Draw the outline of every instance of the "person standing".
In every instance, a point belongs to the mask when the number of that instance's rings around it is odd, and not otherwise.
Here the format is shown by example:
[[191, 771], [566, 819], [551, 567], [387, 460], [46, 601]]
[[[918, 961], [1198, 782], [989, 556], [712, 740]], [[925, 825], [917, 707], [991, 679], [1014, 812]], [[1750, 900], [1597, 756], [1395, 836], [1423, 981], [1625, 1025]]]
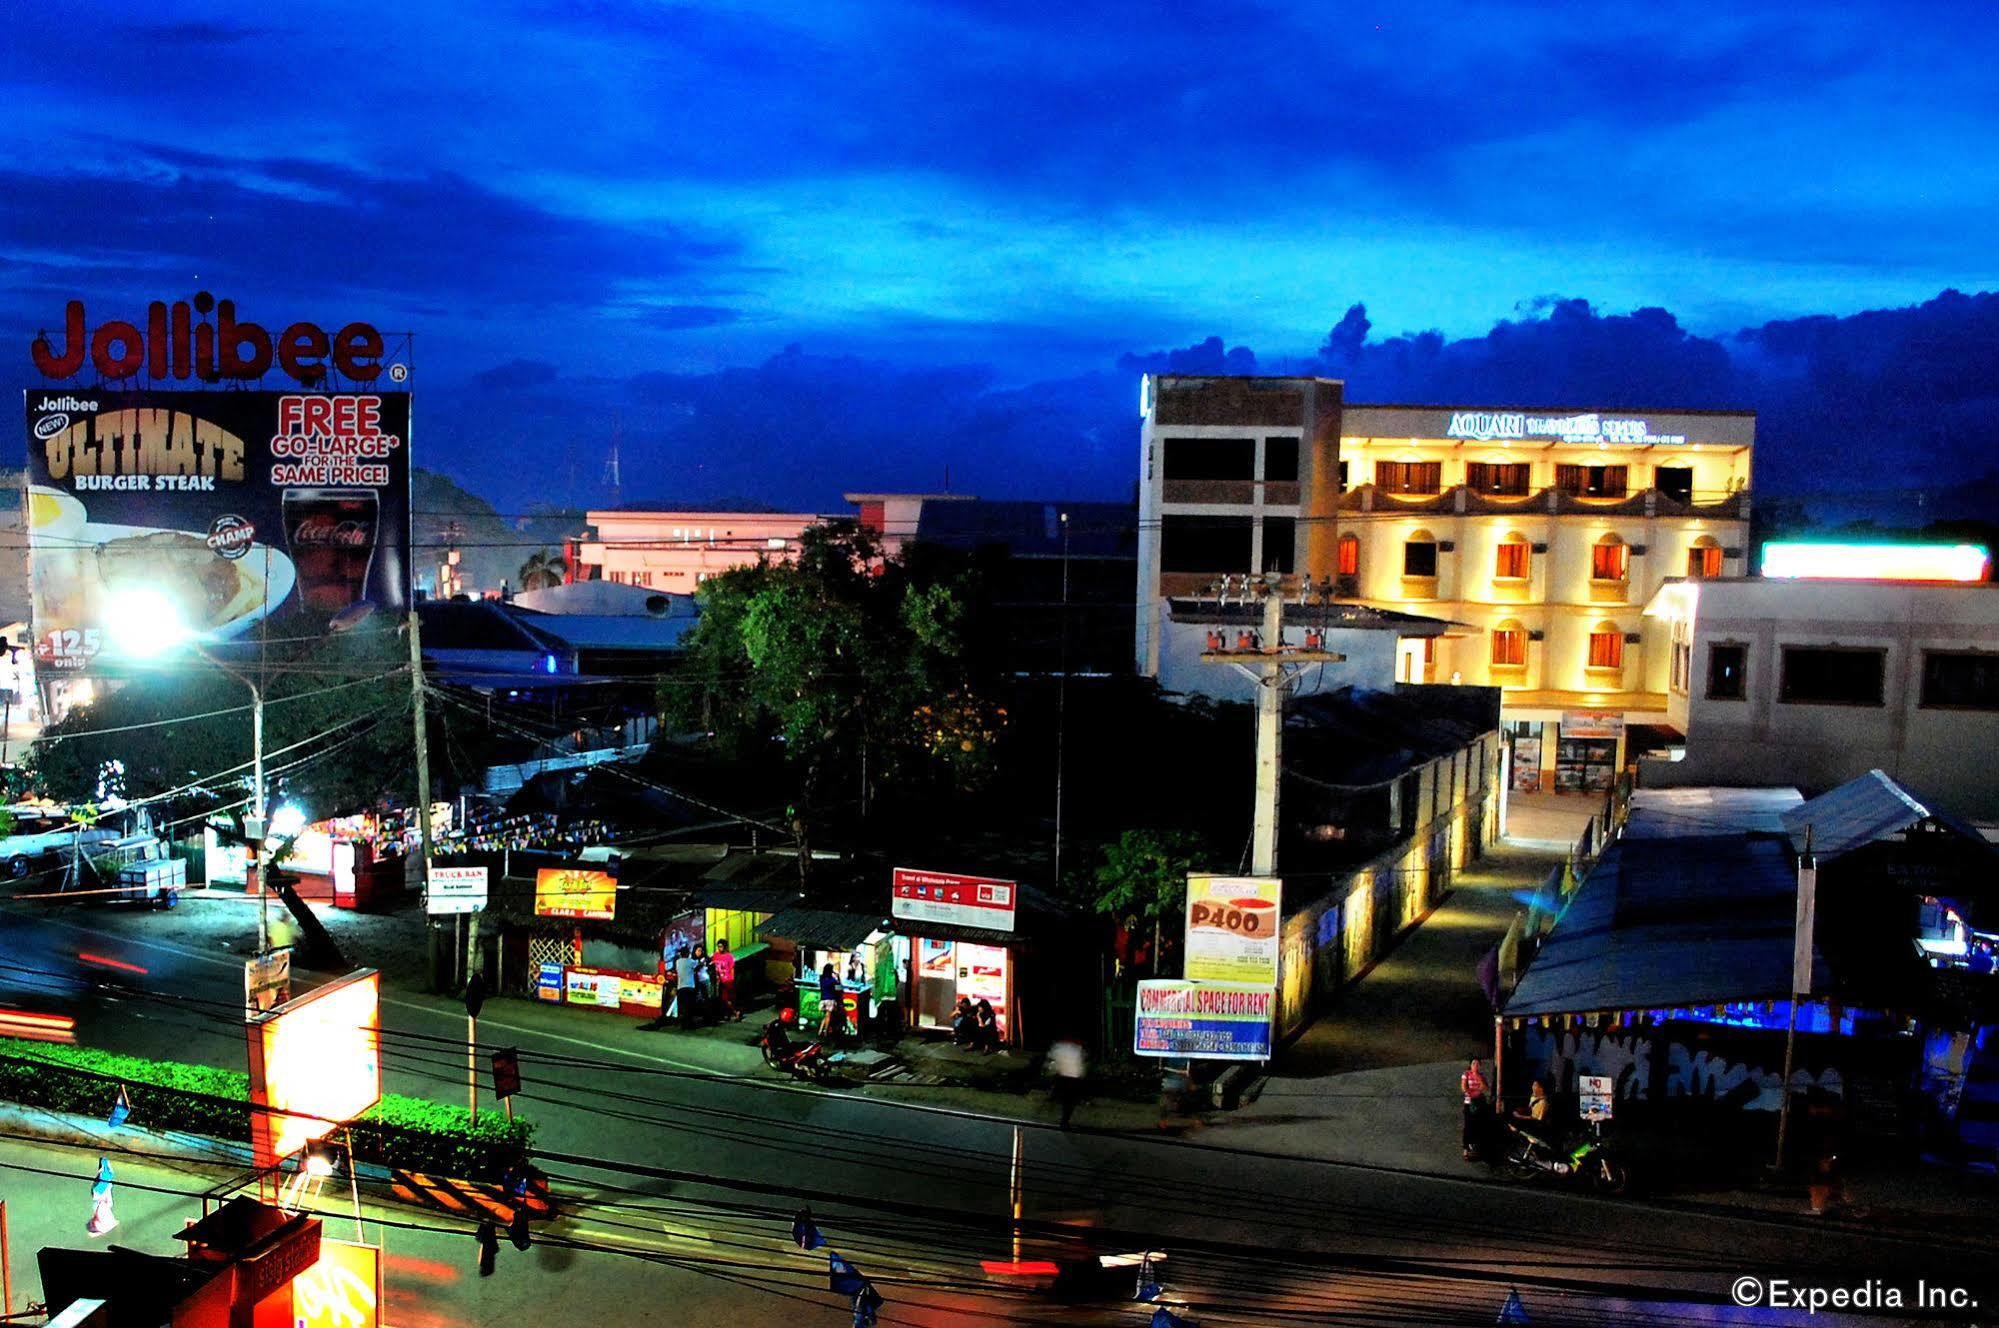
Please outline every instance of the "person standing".
[[822, 1007], [821, 1036], [830, 1038], [844, 1026], [844, 992], [834, 964], [829, 960], [824, 964], [818, 979], [819, 990]]
[[724, 939], [718, 942], [716, 953], [711, 960], [715, 975], [721, 1016], [739, 1022], [742, 1018], [741, 1013], [736, 1009], [734, 1001], [735, 977], [735, 958], [731, 952], [728, 941]]
[[677, 952], [674, 965], [675, 979], [680, 1011], [680, 1025], [683, 1030], [692, 1028], [695, 1022], [697, 1001], [695, 964], [690, 949], [683, 944]]
[[1061, 1109], [1060, 1124], [1063, 1129], [1068, 1129], [1076, 1107], [1082, 1096], [1086, 1071], [1085, 1053], [1081, 1045], [1073, 1039], [1063, 1038], [1052, 1044], [1049, 1053], [1049, 1064], [1053, 1075], [1052, 1092]]
[[1472, 1057], [1467, 1068], [1460, 1076], [1462, 1103], [1461, 1147], [1464, 1159], [1468, 1161], [1474, 1159], [1483, 1140], [1483, 1129], [1489, 1105], [1489, 1088], [1483, 1072], [1480, 1058]]

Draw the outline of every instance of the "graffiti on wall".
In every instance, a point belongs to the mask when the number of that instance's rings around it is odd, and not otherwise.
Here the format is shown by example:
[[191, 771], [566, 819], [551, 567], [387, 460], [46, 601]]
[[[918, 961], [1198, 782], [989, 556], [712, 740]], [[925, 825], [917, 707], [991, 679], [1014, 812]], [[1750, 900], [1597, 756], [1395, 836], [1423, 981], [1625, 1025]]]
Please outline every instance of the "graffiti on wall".
[[[1682, 1038], [1655, 1030], [1613, 1032], [1608, 1030], [1527, 1028], [1523, 1047], [1530, 1067], [1556, 1092], [1573, 1093], [1580, 1075], [1601, 1075], [1613, 1078], [1619, 1101], [1650, 1099], [1658, 1037], [1666, 1036], [1665, 1097], [1698, 1099], [1744, 1111], [1777, 1111], [1781, 1104], [1781, 1044], [1773, 1053], [1756, 1042], [1734, 1040], [1718, 1045], [1692, 1046]], [[1815, 1068], [1799, 1065], [1793, 1073], [1793, 1090], [1843, 1095], [1843, 1079], [1835, 1066]]]

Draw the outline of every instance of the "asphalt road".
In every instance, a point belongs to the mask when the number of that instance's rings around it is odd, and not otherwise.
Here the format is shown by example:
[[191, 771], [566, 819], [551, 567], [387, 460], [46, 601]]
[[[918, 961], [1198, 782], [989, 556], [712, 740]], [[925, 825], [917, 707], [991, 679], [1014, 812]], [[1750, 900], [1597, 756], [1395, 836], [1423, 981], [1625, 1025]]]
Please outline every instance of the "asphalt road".
[[[517, 1106], [538, 1121], [542, 1164], [573, 1208], [529, 1253], [503, 1248], [499, 1276], [478, 1280], [464, 1223], [404, 1210], [393, 1219], [443, 1230], [388, 1229], [389, 1322], [847, 1323], [851, 1316], [826, 1286], [824, 1257], [791, 1246], [789, 1213], [809, 1202], [831, 1246], [861, 1266], [888, 1299], [884, 1323], [1146, 1323], [1150, 1310], [1128, 1300], [1136, 1271], [1127, 1267], [1075, 1286], [989, 1274], [983, 1261], [1011, 1262], [1012, 1121], [778, 1081], [762, 1072], [720, 1077], [674, 1055], [674, 1039], [589, 1013], [494, 1000], [481, 1023], [481, 1042], [521, 1049], [526, 1089]], [[1230, 1149], [1220, 1129], [1182, 1138], [1071, 1131], [1022, 1127], [1023, 1257], [1081, 1269], [1100, 1255], [1163, 1251], [1158, 1277], [1177, 1312], [1198, 1323], [1491, 1323], [1514, 1288], [1537, 1323], [1832, 1322], [1826, 1314], [1735, 1310], [1726, 1303], [1739, 1276], [1825, 1287], [1959, 1287], [1999, 1305], [1990, 1249], [1875, 1230], [1314, 1161]], [[158, 942], [142, 914], [80, 909], [30, 914], [15, 906], [0, 914], [0, 1005], [73, 1015], [77, 1041], [113, 1050], [242, 1066], [241, 959]], [[463, 1007], [389, 985], [383, 1005], [386, 1086], [393, 1091], [463, 1102], [466, 1088]], [[170, 1249], [187, 1201], [156, 1195], [157, 1214], [127, 1219], [118, 1236], [141, 1248]], [[51, 1170], [83, 1164], [47, 1145]], [[78, 1212], [24, 1218], [76, 1226]]]

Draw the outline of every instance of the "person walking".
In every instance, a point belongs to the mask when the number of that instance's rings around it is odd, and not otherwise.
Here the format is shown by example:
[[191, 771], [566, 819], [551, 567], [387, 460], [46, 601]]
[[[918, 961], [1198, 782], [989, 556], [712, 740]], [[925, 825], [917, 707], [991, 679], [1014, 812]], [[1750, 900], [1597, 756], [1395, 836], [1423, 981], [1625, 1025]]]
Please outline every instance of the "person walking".
[[735, 978], [735, 958], [731, 952], [728, 940], [719, 941], [711, 963], [715, 976], [721, 1017], [740, 1022], [743, 1016], [736, 1008], [734, 1000]]
[[1468, 1161], [1475, 1159], [1483, 1141], [1485, 1121], [1490, 1107], [1488, 1085], [1483, 1072], [1480, 1058], [1473, 1056], [1460, 1078], [1462, 1105], [1461, 1143], [1463, 1158]]
[[1069, 1129], [1075, 1109], [1082, 1097], [1086, 1072], [1085, 1052], [1079, 1042], [1064, 1037], [1053, 1044], [1049, 1052], [1049, 1063], [1053, 1076], [1051, 1091], [1061, 1110], [1060, 1123], [1064, 1130]]

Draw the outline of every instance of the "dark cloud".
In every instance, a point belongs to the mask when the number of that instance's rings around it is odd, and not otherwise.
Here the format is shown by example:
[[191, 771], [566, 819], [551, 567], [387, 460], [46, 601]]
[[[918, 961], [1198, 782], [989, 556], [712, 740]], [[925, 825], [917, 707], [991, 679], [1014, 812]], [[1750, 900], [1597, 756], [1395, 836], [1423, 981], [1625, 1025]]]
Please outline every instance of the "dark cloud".
[[1258, 372], [1256, 354], [1247, 347], [1226, 348], [1220, 336], [1212, 336], [1197, 344], [1176, 350], [1120, 356], [1118, 369], [1126, 374], [1161, 373], [1192, 375], [1252, 375]]

